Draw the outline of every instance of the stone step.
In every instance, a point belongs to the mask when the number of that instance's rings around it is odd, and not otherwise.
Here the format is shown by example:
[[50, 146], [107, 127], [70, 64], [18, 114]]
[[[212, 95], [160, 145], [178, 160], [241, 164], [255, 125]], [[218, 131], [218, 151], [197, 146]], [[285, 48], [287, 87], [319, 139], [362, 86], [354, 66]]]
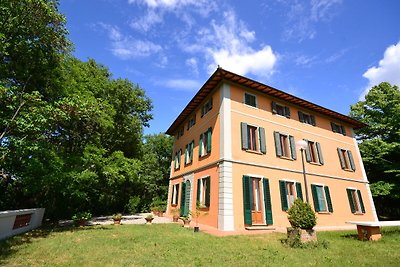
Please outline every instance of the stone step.
[[275, 227], [270, 226], [261, 224], [259, 225], [254, 225], [245, 227], [246, 230], [275, 230]]

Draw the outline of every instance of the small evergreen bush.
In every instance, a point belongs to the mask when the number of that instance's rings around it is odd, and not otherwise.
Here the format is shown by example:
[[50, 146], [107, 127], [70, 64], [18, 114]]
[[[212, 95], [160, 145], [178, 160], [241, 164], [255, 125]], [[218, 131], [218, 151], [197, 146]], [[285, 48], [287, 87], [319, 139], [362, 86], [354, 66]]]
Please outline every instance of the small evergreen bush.
[[141, 200], [139, 196], [133, 196], [132, 198], [131, 196], [126, 206], [127, 210], [132, 214], [139, 212], [139, 207]]
[[304, 202], [300, 199], [298, 197], [288, 211], [288, 218], [290, 223], [293, 228], [310, 229], [312, 229], [316, 224], [316, 217], [315, 212], [314, 212], [309, 204]]

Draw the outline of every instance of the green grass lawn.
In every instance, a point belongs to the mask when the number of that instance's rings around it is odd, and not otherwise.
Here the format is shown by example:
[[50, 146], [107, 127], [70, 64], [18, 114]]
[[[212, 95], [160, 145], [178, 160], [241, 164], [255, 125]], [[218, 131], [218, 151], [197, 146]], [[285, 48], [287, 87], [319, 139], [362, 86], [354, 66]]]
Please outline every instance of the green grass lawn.
[[379, 242], [361, 242], [356, 239], [356, 231], [319, 232], [317, 237], [320, 241], [324, 240], [328, 242], [328, 249], [321, 246], [314, 248], [300, 249], [289, 248], [282, 245], [281, 240], [285, 238], [285, 234], [277, 233], [260, 235], [217, 237], [201, 233], [193, 233], [193, 230], [185, 229], [176, 224], [160, 224], [156, 225], [140, 225], [102, 226], [64, 229], [38, 230], [0, 242], [0, 264], [11, 266], [124, 266], [273, 266], [400, 266], [400, 227], [384, 228], [383, 237]]

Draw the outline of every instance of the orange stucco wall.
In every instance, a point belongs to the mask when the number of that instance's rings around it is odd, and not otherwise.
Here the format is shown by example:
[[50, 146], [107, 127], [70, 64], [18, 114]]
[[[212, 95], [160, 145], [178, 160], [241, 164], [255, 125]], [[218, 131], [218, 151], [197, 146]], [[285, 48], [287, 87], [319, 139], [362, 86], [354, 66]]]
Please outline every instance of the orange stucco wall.
[[[244, 228], [242, 176], [245, 175], [268, 178], [270, 186], [273, 219], [275, 227], [284, 227], [289, 226], [286, 212], [282, 211], [279, 187], [279, 180], [288, 180], [302, 183], [303, 196], [305, 200], [305, 191], [300, 150], [297, 153], [297, 159], [293, 160], [276, 157], [274, 137], [273, 132], [277, 131], [294, 136], [295, 140], [307, 139], [320, 143], [324, 160], [323, 165], [304, 162], [307, 174], [308, 190], [310, 203], [313, 207], [311, 184], [321, 184], [329, 187], [333, 209], [333, 213], [317, 213], [317, 226], [345, 226], [345, 221], [357, 220], [370, 221], [375, 218], [362, 168], [361, 160], [356, 143], [352, 135], [352, 126], [330, 118], [272, 98], [256, 91], [230, 84], [230, 100], [231, 129], [227, 129], [231, 135], [232, 182], [234, 225], [235, 230]], [[200, 111], [201, 104], [196, 111], [196, 124], [186, 131], [187, 120], [184, 125], [184, 135], [175, 140], [171, 164], [173, 168], [173, 157], [178, 150], [182, 149], [181, 165], [180, 169], [171, 171], [171, 186], [176, 183], [181, 183], [185, 177], [192, 175], [192, 211], [196, 204], [197, 179], [210, 175], [211, 187], [210, 209], [207, 215], [201, 217], [198, 222], [218, 227], [219, 180], [220, 138], [226, 138], [220, 136], [220, 121], [224, 119], [219, 116], [221, 91], [217, 88], [213, 92], [213, 109], [202, 118]], [[265, 132], [267, 150], [266, 154], [256, 153], [242, 150], [241, 143], [241, 122], [264, 128]], [[356, 215], [351, 213], [346, 191], [348, 187], [354, 188], [361, 191], [366, 213], [361, 215]], [[200, 159], [198, 154], [199, 136], [204, 132], [212, 126], [212, 153]], [[337, 152], [338, 147], [352, 151], [356, 170], [352, 171], [342, 170]], [[290, 119], [272, 113], [271, 106], [272, 100], [290, 107], [291, 115]], [[185, 145], [194, 140], [194, 151], [193, 162], [185, 167], [184, 163]], [[316, 119], [316, 126], [299, 122], [298, 110], [314, 115]], [[257, 96], [257, 108], [243, 104], [245, 90]], [[347, 136], [332, 132], [330, 124], [331, 120], [346, 127]], [[172, 190], [170, 186], [168, 204], [170, 206]]]

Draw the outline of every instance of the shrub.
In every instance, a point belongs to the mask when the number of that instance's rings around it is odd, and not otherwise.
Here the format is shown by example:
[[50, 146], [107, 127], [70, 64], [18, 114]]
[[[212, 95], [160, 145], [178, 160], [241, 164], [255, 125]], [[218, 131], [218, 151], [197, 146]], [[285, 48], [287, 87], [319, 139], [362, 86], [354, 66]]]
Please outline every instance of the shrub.
[[139, 196], [133, 196], [132, 198], [131, 196], [126, 206], [127, 210], [132, 214], [139, 212], [139, 207], [141, 200]]
[[312, 229], [316, 224], [316, 217], [315, 212], [314, 212], [309, 204], [304, 202], [300, 199], [298, 197], [288, 211], [288, 218], [290, 223], [292, 227], [296, 228], [307, 229]]
[[165, 212], [166, 210], [167, 205], [166, 201], [161, 199], [157, 197], [155, 198], [154, 198], [151, 205], [151, 209], [152, 211], [161, 212]]
[[122, 218], [122, 214], [121, 213], [117, 213], [113, 215], [112, 218], [114, 220], [121, 220]]
[[91, 219], [92, 218], [92, 214], [89, 212], [79, 212], [77, 213], [72, 216], [72, 220], [77, 221], [85, 220], [86, 221]]

